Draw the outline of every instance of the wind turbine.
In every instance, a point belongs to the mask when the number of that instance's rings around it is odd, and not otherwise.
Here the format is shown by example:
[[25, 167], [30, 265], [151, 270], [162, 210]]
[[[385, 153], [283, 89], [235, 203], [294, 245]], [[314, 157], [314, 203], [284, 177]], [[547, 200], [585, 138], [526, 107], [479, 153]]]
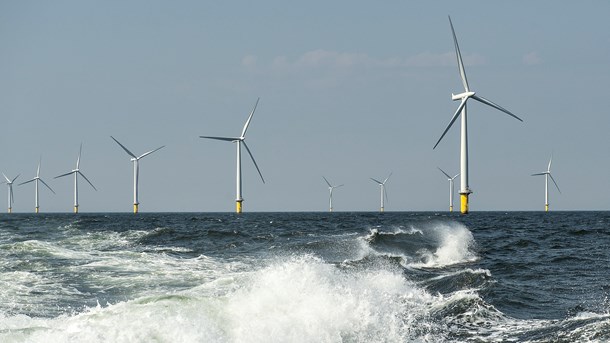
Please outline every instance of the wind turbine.
[[134, 205], [133, 209], [134, 213], [138, 213], [139, 208], [138, 191], [139, 164], [139, 160], [161, 149], [166, 146], [162, 146], [156, 149], [147, 152], [143, 154], [138, 157], [130, 151], [128, 149], [112, 136], [110, 137], [130, 156], [133, 163], [134, 177], [134, 189], [133, 193], [134, 199]]
[[35, 182], [35, 213], [39, 213], [39, 181], [41, 182], [50, 190], [55, 194], [55, 193], [51, 187], [41, 178], [40, 177], [40, 168], [41, 160], [39, 160], [39, 164], [38, 164], [36, 177], [33, 178], [29, 180], [19, 184], [19, 185], [23, 185], [31, 182]]
[[8, 188], [8, 213], [12, 213], [12, 205], [14, 202], [13, 189], [13, 185], [14, 181], [18, 178], [20, 174], [11, 180], [3, 173], [2, 174], [6, 180], [6, 182], [2, 182], [7, 184]]
[[245, 141], [245, 135], [252, 118], [255, 111], [260, 98], [258, 98], [247, 120], [239, 137], [226, 137], [204, 136], [199, 136], [201, 138], [225, 141], [236, 143], [237, 151], [236, 185], [236, 213], [242, 213], [242, 204], [243, 200], [242, 193], [242, 180], [241, 176], [242, 172], [241, 163], [241, 145], [243, 144], [252, 160], [260, 176], [263, 183], [265, 183], [264, 179], [260, 170], [252, 154]]
[[78, 209], [79, 205], [78, 200], [78, 177], [79, 173], [97, 192], [97, 190], [95, 187], [89, 180], [80, 170], [79, 168], [81, 155], [82, 151], [82, 144], [81, 142], [79, 153], [76, 164], [76, 168], [70, 172], [60, 175], [55, 177], [55, 179], [73, 174], [74, 174], [74, 210], [73, 208], [74, 213], [78, 213]]
[[385, 188], [385, 184], [388, 180], [392, 174], [392, 171], [383, 182], [377, 180], [373, 178], [370, 178], [370, 179], [378, 184], [379, 184], [380, 187], [381, 197], [380, 212], [384, 212], [384, 199], [387, 200], [387, 193]]
[[453, 177], [452, 177], [444, 171], [439, 167], [437, 167], [447, 178], [447, 179], [449, 182], [449, 187], [450, 191], [449, 196], [449, 211], [452, 212], [453, 212], [453, 203], [454, 185], [454, 180], [457, 176], [461, 175], [459, 173]]
[[328, 186], [329, 190], [329, 212], [333, 212], [332, 198], [333, 190], [333, 189], [338, 188], [344, 186], [344, 184], [343, 184], [336, 186], [332, 186], [330, 182], [323, 176], [323, 178]]
[[433, 149], [437, 146], [453, 124], [461, 114], [461, 138], [460, 177], [461, 189], [460, 187], [461, 203], [461, 213], [465, 214], [469, 212], [468, 198], [470, 193], [472, 193], [468, 183], [468, 148], [467, 125], [467, 117], [466, 104], [469, 99], [473, 99], [503, 112], [523, 122], [523, 120], [502, 107], [482, 97], [477, 95], [469, 87], [467, 80], [463, 62], [454, 29], [450, 17], [449, 20], [453, 36], [459, 70], [464, 88], [464, 92], [459, 94], [452, 94], [452, 100], [460, 100], [461, 102], [447, 127], [435, 145]]
[[549, 197], [548, 184], [549, 176], [553, 182], [560, 193], [562, 192], [560, 190], [550, 171], [552, 162], [552, 155], [551, 157], [546, 172], [536, 173], [537, 174], [532, 174], [532, 176], [537, 176], [544, 175], [545, 177], [545, 212], [548, 212], [549, 208]]

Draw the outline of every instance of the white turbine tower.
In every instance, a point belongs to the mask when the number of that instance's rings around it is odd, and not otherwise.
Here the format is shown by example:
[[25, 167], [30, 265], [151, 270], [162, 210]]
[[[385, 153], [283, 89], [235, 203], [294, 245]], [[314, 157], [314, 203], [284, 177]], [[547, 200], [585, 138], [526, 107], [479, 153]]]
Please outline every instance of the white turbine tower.
[[523, 120], [500, 106], [484, 98], [477, 95], [470, 88], [468, 84], [460, 51], [454, 29], [450, 17], [449, 20], [453, 36], [459, 70], [464, 88], [464, 92], [456, 95], [452, 93], [452, 100], [461, 100], [461, 102], [447, 127], [435, 145], [433, 149], [438, 145], [453, 124], [461, 114], [461, 138], [460, 177], [461, 189], [460, 187], [461, 203], [461, 213], [465, 214], [469, 212], [468, 197], [471, 192], [468, 182], [468, 148], [467, 125], [467, 118], [466, 103], [470, 98], [499, 110], [523, 122]]
[[73, 209], [74, 213], [78, 213], [78, 209], [79, 205], [78, 200], [78, 176], [79, 174], [97, 191], [95, 187], [83, 173], [79, 170], [80, 161], [82, 150], [82, 144], [81, 142], [79, 153], [76, 164], [76, 168], [69, 172], [55, 177], [55, 179], [73, 174], [74, 174], [74, 207]]
[[545, 177], [545, 212], [548, 212], [549, 208], [549, 195], [548, 184], [549, 176], [553, 182], [560, 193], [562, 192], [560, 190], [550, 171], [552, 162], [552, 155], [551, 157], [546, 172], [536, 173], [537, 174], [532, 174], [532, 176], [537, 176], [544, 175]]
[[23, 185], [31, 182], [35, 182], [35, 213], [39, 213], [39, 181], [41, 182], [50, 190], [55, 194], [55, 193], [49, 185], [41, 178], [40, 177], [40, 168], [41, 160], [39, 160], [39, 164], [38, 164], [36, 177], [33, 178], [29, 180], [19, 184], [19, 185]]
[[241, 145], [243, 144], [252, 160], [260, 176], [263, 183], [265, 183], [264, 179], [260, 170], [252, 154], [245, 141], [245, 135], [252, 118], [255, 111], [260, 98], [258, 98], [247, 120], [239, 137], [226, 137], [204, 136], [199, 136], [201, 138], [225, 141], [236, 143], [237, 151], [236, 185], [236, 213], [242, 213], [242, 204], [243, 200], [242, 193], [242, 180], [241, 176], [242, 172], [241, 163]]
[[344, 186], [343, 184], [335, 186], [332, 186], [330, 182], [323, 176], [323, 178], [328, 186], [329, 190], [329, 212], [333, 212], [333, 208], [332, 199], [333, 191], [336, 187], [337, 188]]
[[384, 212], [384, 200], [387, 200], [387, 194], [385, 186], [385, 184], [388, 180], [392, 174], [392, 171], [383, 182], [377, 180], [373, 178], [369, 178], [373, 181], [378, 184], [379, 184], [380, 188], [381, 195], [380, 212]]
[[139, 160], [161, 149], [166, 146], [162, 146], [156, 149], [147, 152], [143, 154], [138, 157], [130, 151], [123, 145], [117, 140], [111, 136], [112, 139], [130, 156], [133, 163], [134, 177], [134, 188], [133, 192], [134, 202], [133, 209], [134, 213], [138, 213], [139, 208], [138, 191], [139, 165]]
[[14, 202], [13, 189], [13, 185], [14, 181], [18, 178], [20, 174], [11, 180], [3, 173], [2, 174], [7, 182], [2, 182], [7, 184], [8, 188], [8, 213], [12, 213], [12, 205]]
[[452, 177], [444, 171], [439, 167], [437, 167], [447, 178], [449, 182], [449, 211], [453, 213], [453, 204], [454, 184], [454, 179], [461, 174], [459, 174], [459, 173], [453, 177]]

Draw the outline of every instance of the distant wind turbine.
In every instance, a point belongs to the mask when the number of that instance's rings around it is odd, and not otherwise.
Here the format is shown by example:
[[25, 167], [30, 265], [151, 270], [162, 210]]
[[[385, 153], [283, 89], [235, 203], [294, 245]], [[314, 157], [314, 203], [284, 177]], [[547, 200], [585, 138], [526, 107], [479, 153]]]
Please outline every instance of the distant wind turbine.
[[130, 156], [133, 163], [134, 177], [134, 189], [133, 193], [134, 201], [134, 205], [133, 209], [134, 213], [138, 213], [139, 208], [138, 191], [139, 165], [139, 160], [161, 149], [166, 146], [162, 146], [156, 149], [147, 152], [143, 154], [138, 157], [130, 151], [128, 149], [112, 136], [110, 137]]
[[550, 171], [552, 162], [552, 155], [551, 157], [546, 172], [536, 173], [537, 174], [532, 174], [532, 176], [539, 176], [544, 175], [545, 177], [545, 212], [548, 212], [549, 208], [549, 195], [548, 184], [549, 176], [553, 182], [560, 193], [562, 192], [560, 190]]
[[6, 182], [2, 182], [7, 184], [8, 188], [8, 213], [12, 213], [12, 205], [14, 202], [13, 189], [13, 185], [14, 181], [18, 178], [20, 174], [11, 180], [3, 173], [2, 174], [6, 180]]
[[472, 193], [468, 183], [468, 148], [467, 125], [467, 118], [466, 103], [470, 98], [504, 112], [520, 121], [524, 121], [507, 110], [496, 104], [491, 101], [477, 95], [469, 87], [467, 80], [463, 62], [455, 33], [450, 17], [449, 20], [452, 32], [457, 57], [457, 61], [461, 77], [465, 92], [458, 94], [452, 94], [452, 100], [461, 100], [461, 102], [447, 127], [438, 140], [433, 149], [438, 145], [453, 124], [461, 114], [461, 146], [460, 169], [460, 180], [461, 186], [460, 190], [461, 208], [461, 213], [465, 214], [469, 212], [468, 198], [470, 193]]
[[244, 200], [242, 196], [242, 180], [241, 173], [242, 175], [241, 160], [241, 145], [243, 144], [252, 160], [260, 176], [263, 183], [266, 183], [259, 168], [252, 154], [245, 141], [245, 135], [252, 118], [255, 111], [260, 98], [258, 98], [245, 124], [239, 137], [227, 137], [205, 136], [199, 136], [201, 138], [225, 141], [236, 143], [237, 151], [236, 185], [236, 213], [242, 213], [242, 203]]
[[454, 185], [454, 180], [457, 176], [461, 175], [459, 173], [453, 177], [452, 177], [444, 171], [439, 167], [437, 167], [447, 178], [447, 179], [449, 182], [449, 187], [450, 191], [449, 196], [449, 205], [450, 212], [453, 212], [453, 203]]
[[39, 181], [41, 182], [50, 190], [55, 194], [55, 193], [51, 187], [40, 177], [40, 169], [41, 159], [40, 159], [38, 164], [36, 177], [33, 178], [29, 180], [19, 184], [19, 185], [23, 185], [31, 182], [35, 182], [35, 213], [39, 213]]
[[369, 178], [373, 181], [378, 184], [379, 184], [380, 188], [381, 195], [380, 212], [384, 212], [384, 200], [387, 200], [387, 192], [385, 186], [385, 184], [391, 176], [392, 175], [392, 171], [383, 182], [377, 180], [373, 178]]
[[79, 174], [97, 191], [95, 187], [83, 173], [79, 170], [80, 161], [82, 150], [82, 144], [81, 142], [79, 153], [76, 164], [76, 168], [69, 172], [55, 177], [55, 179], [73, 174], [74, 174], [74, 207], [73, 209], [74, 213], [78, 213], [78, 209], [79, 205], [78, 200], [78, 176]]
[[343, 184], [335, 186], [331, 185], [331, 184], [323, 175], [323, 178], [328, 186], [329, 190], [329, 212], [333, 212], [333, 206], [332, 201], [333, 189], [338, 188], [344, 186]]

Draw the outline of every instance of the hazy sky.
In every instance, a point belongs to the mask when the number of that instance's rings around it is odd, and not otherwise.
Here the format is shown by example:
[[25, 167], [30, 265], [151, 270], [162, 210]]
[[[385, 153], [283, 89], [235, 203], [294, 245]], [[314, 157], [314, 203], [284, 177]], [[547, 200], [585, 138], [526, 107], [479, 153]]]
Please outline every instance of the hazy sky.
[[[100, 191], [80, 182], [80, 211], [132, 211], [132, 165], [127, 154], [109, 138], [113, 135], [137, 155], [166, 144], [165, 148], [140, 161], [140, 211], [233, 211], [235, 195], [235, 146], [230, 143], [199, 139], [199, 135], [238, 136], [257, 97], [261, 99], [246, 138], [267, 182], [263, 185], [248, 156], [244, 154], [244, 211], [325, 211], [328, 205], [328, 190], [322, 176], [343, 187], [334, 191], [335, 211], [377, 211], [379, 204], [379, 186], [368, 178], [384, 179], [391, 170], [394, 174], [387, 184], [389, 211], [447, 210], [449, 185], [437, 166], [454, 175], [459, 171], [459, 124], [454, 127], [435, 150], [431, 149], [459, 105], [450, 96], [462, 91], [447, 14], [453, 19], [471, 89], [522, 117], [523, 123], [479, 103], [469, 102], [471, 210], [542, 210], [544, 206], [544, 179], [529, 174], [544, 171], [553, 152], [553, 173], [563, 193], [551, 189], [551, 209], [610, 209], [610, 114], [607, 103], [610, 92], [610, 2], [504, 1], [409, 1], [0, 1], [0, 170], [22, 182], [35, 176], [38, 159], [42, 156], [41, 175], [58, 194], [41, 189], [41, 212], [72, 211], [72, 178], [52, 179], [74, 168], [80, 142], [83, 146], [81, 169]], [[28, 184], [15, 188], [15, 212], [32, 212], [34, 207], [34, 185]], [[0, 206], [6, 209], [6, 184], [0, 188]]]

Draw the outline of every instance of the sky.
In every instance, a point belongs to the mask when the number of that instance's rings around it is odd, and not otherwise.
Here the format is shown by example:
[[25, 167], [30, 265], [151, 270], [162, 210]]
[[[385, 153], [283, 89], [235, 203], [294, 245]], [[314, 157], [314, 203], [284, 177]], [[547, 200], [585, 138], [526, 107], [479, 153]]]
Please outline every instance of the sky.
[[[457, 107], [450, 94], [463, 92], [447, 15], [452, 17], [471, 89], [522, 117], [524, 123], [479, 103], [468, 102], [471, 211], [543, 210], [544, 206], [544, 179], [530, 174], [544, 171], [552, 153], [552, 173], [562, 190], [550, 189], [550, 207], [555, 210], [610, 210], [610, 115], [606, 101], [610, 90], [610, 1], [561, 2], [546, 0], [531, 2], [453, 1], [134, 1], [0, 1], [0, 171], [22, 182], [34, 178], [41, 157], [41, 176], [56, 192], [40, 189], [41, 212], [71, 212], [73, 201], [73, 179], [54, 177], [74, 169], [80, 144], [84, 144], [80, 168], [99, 191], [80, 180], [80, 212], [131, 212], [133, 173], [129, 156], [110, 138], [111, 134], [137, 155], [163, 145], [167, 147], [140, 160], [140, 212], [229, 212], [235, 209], [235, 144], [203, 139], [198, 136], [238, 136], [257, 98], [260, 102], [245, 138], [266, 180], [263, 184], [247, 154], [242, 155], [244, 211], [327, 211], [329, 193], [322, 175], [335, 184], [346, 184], [333, 193], [335, 211], [376, 211], [379, 207], [379, 186], [369, 178], [384, 179], [388, 174], [386, 211], [447, 211], [449, 183], [436, 167], [456, 175], [459, 171], [459, 125], [454, 125], [436, 149], [432, 149]], [[34, 211], [34, 185], [15, 186], [14, 213]], [[0, 185], [0, 206], [6, 206], [6, 185]]]

